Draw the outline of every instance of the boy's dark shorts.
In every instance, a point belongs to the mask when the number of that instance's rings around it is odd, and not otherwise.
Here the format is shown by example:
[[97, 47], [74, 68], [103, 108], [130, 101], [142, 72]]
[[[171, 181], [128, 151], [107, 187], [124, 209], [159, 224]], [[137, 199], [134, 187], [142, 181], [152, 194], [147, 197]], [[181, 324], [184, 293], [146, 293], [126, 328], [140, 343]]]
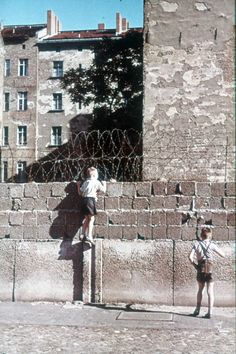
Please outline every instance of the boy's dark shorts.
[[208, 283], [213, 282], [213, 280], [212, 273], [207, 273], [197, 272], [197, 281], [202, 283], [206, 283], [204, 282]]
[[85, 215], [97, 215], [96, 205], [95, 200], [95, 198], [91, 197], [85, 197], [83, 198], [82, 199], [82, 213]]

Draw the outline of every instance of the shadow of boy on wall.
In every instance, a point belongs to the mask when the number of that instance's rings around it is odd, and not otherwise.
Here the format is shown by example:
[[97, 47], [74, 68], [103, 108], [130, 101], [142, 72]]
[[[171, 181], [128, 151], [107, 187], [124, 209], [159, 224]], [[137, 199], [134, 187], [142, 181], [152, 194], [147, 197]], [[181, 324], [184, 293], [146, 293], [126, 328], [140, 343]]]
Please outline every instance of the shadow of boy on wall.
[[83, 215], [81, 211], [81, 198], [77, 191], [77, 186], [76, 182], [69, 182], [65, 189], [66, 196], [54, 209], [57, 213], [57, 217], [53, 221], [49, 231], [50, 235], [53, 239], [61, 239], [62, 241], [60, 245], [59, 255], [58, 260], [72, 261], [73, 267], [73, 301], [83, 301], [83, 258], [84, 252], [90, 249], [89, 246], [80, 241], [79, 238], [83, 221]]

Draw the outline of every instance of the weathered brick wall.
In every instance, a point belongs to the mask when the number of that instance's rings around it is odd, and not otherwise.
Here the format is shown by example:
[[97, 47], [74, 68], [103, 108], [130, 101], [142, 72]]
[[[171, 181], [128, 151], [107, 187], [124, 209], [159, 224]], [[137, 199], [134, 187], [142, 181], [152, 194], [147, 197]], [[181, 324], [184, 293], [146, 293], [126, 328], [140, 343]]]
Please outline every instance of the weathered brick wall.
[[[95, 236], [111, 239], [124, 239], [131, 240], [140, 239], [155, 240], [162, 239], [185, 240], [193, 240], [196, 236], [196, 218], [200, 216], [204, 218], [201, 222], [212, 220], [214, 227], [214, 239], [225, 241], [234, 239], [235, 220], [234, 216], [235, 200], [235, 184], [231, 182], [227, 183], [193, 182], [189, 181], [177, 182], [165, 182], [154, 181], [150, 182], [124, 183], [108, 183], [107, 194], [100, 194], [97, 202], [98, 212], [96, 219], [94, 232]], [[73, 238], [78, 234], [81, 224], [80, 201], [76, 189], [76, 183], [72, 183], [24, 184], [0, 184], [0, 238], [41, 240], [52, 239]]]
[[235, 180], [234, 135], [235, 129], [234, 120], [234, 0], [210, 0], [199, 2], [195, 0], [176, 1], [146, 0], [145, 5], [144, 91], [144, 153], [143, 174], [145, 180], [150, 180], [164, 178], [171, 179], [220, 182], [231, 181]]

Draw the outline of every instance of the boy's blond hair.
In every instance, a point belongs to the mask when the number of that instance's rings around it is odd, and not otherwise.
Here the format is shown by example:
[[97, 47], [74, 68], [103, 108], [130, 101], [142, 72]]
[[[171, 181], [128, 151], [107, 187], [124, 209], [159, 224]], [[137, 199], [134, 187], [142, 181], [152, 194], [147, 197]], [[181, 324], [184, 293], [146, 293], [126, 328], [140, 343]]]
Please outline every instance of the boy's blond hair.
[[94, 167], [89, 167], [87, 170], [87, 176], [90, 178], [96, 178], [97, 180], [98, 176], [98, 172], [96, 168]]

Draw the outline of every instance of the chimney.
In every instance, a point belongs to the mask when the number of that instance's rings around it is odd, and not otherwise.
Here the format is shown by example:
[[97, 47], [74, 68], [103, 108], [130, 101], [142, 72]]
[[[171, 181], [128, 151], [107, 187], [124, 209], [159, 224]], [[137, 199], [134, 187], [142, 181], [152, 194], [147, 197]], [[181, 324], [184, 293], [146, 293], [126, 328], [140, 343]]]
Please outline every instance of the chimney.
[[57, 25], [56, 29], [57, 27], [57, 32], [60, 32], [61, 30], [61, 24], [59, 20], [57, 18]]
[[99, 23], [98, 25], [98, 29], [101, 30], [105, 30], [105, 24], [103, 23]]
[[122, 18], [120, 13], [116, 13], [116, 34], [121, 34], [122, 32]]
[[47, 35], [53, 35], [59, 32], [61, 29], [60, 23], [57, 17], [52, 10], [48, 10], [47, 13]]
[[127, 22], [126, 18], [122, 18], [122, 32], [126, 32], [127, 30]]

